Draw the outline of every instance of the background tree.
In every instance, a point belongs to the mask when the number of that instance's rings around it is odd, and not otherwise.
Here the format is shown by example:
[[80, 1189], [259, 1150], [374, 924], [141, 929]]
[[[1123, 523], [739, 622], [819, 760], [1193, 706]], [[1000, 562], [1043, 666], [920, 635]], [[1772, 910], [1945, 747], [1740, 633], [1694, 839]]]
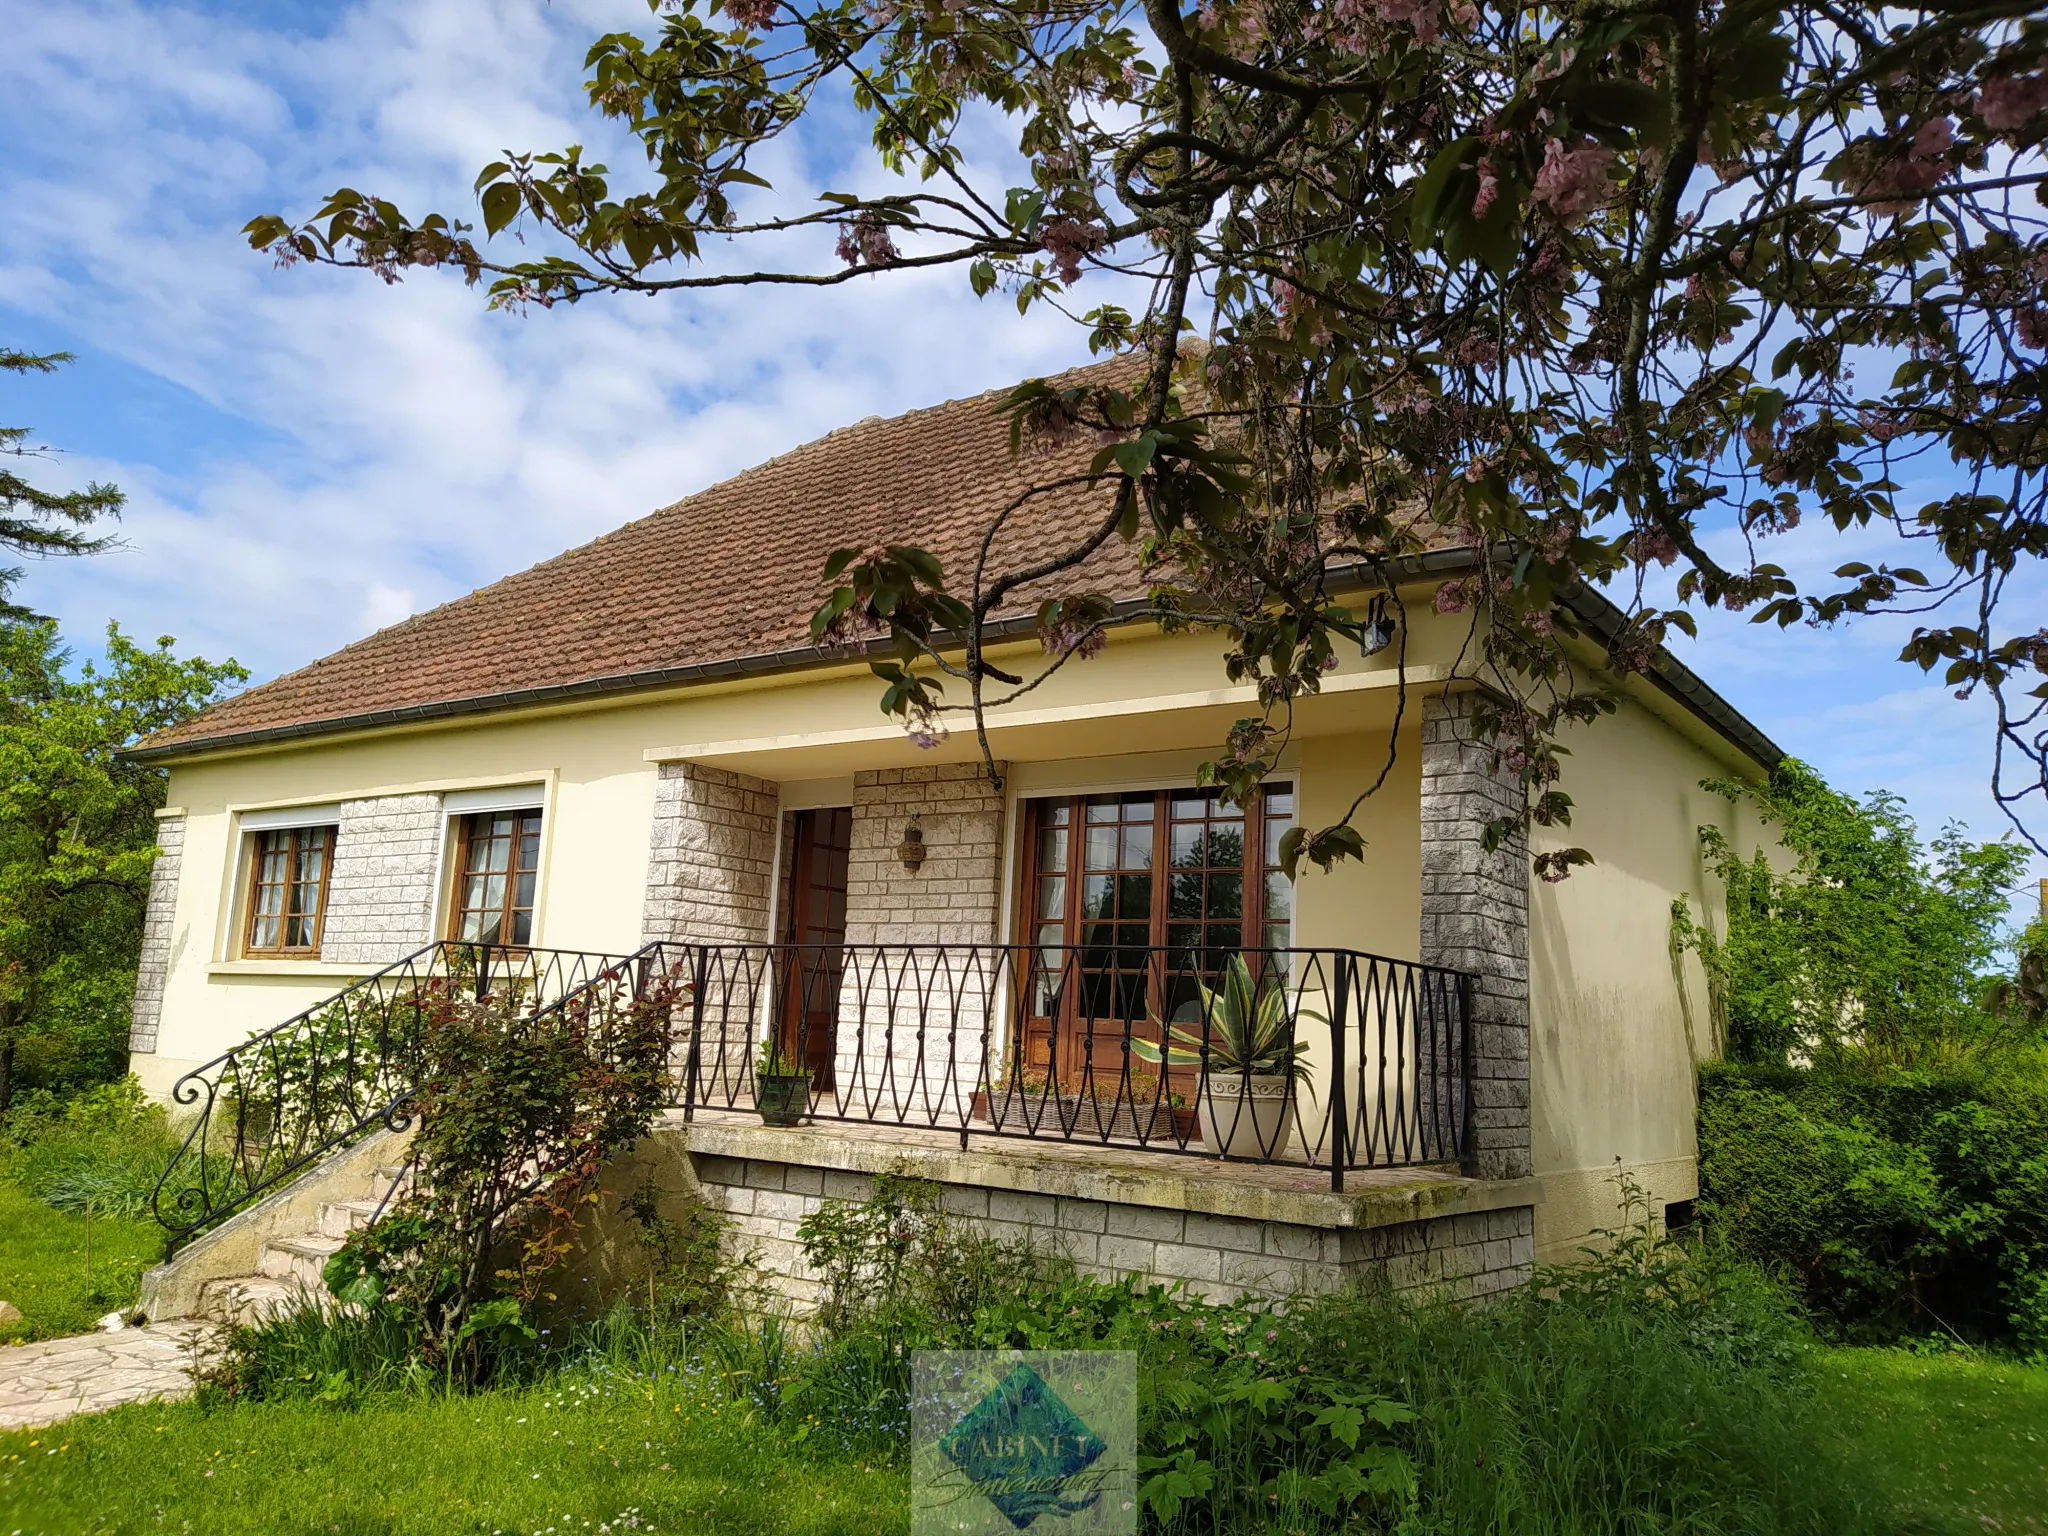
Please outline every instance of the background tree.
[[[41, 555], [92, 553], [104, 548], [108, 540], [87, 534], [86, 527], [98, 519], [117, 515], [126, 498], [116, 487], [92, 482], [82, 491], [52, 492], [40, 489], [14, 470], [0, 463], [0, 547], [11, 552]], [[71, 353], [35, 354], [0, 347], [0, 374], [49, 373], [72, 359]], [[18, 459], [49, 453], [49, 449], [29, 446], [31, 429], [24, 427], [0, 427], [0, 454]], [[0, 581], [0, 617], [18, 619], [31, 617], [29, 611], [7, 601], [4, 581]], [[4, 571], [0, 575], [12, 579], [19, 571]]]
[[1701, 955], [1714, 1003], [1718, 1053], [1737, 1063], [1783, 1067], [1790, 1061], [1855, 1059], [1866, 1064], [1910, 1065], [2034, 1045], [2042, 1040], [2039, 1015], [2030, 1015], [2019, 980], [2002, 974], [2006, 952], [2024, 972], [2032, 940], [2007, 932], [2008, 907], [2025, 867], [2025, 852], [2015, 841], [1973, 842], [1951, 825], [1924, 846], [1901, 797], [1878, 791], [1859, 802], [1830, 788], [1809, 766], [1788, 758], [1762, 786], [1728, 779], [1708, 785], [1732, 800], [1748, 800], [1771, 824], [1793, 867], [1780, 874], [1761, 846], [1747, 853], [1711, 824], [1699, 829], [1703, 852], [1726, 892], [1727, 920], [1721, 938], [1694, 922], [1682, 897], [1673, 909], [1679, 941]]
[[[588, 53], [588, 98], [645, 149], [644, 172], [615, 174], [580, 150], [506, 154], [476, 178], [484, 232], [523, 241], [501, 259], [446, 214], [412, 218], [378, 197], [343, 188], [308, 222], [259, 217], [249, 237], [279, 259], [365, 267], [394, 282], [410, 267], [454, 266], [507, 307], [734, 285], [836, 285], [873, 272], [955, 264], [975, 288], [1073, 314], [1097, 349], [1143, 352], [1131, 376], [1064, 390], [1030, 384], [1008, 401], [1020, 437], [1104, 439], [1091, 468], [1110, 495], [1092, 527], [1041, 527], [1043, 497], [987, 508], [988, 528], [1050, 553], [1006, 567], [987, 555], [964, 580], [904, 545], [836, 554], [820, 638], [890, 637], [883, 701], [924, 738], [948, 710], [983, 711], [1031, 683], [988, 668], [980, 636], [997, 611], [1038, 602], [1050, 668], [1089, 653], [1117, 595], [1075, 574], [1117, 539], [1128, 542], [1157, 620], [1221, 630], [1230, 676], [1256, 682], [1261, 713], [1238, 723], [1210, 773], [1239, 794], [1271, 766], [1299, 699], [1359, 624], [1329, 593], [1333, 568], [1378, 570], [1432, 542], [1466, 544], [1479, 564], [1432, 599], [1473, 624], [1463, 668], [1500, 700], [1478, 722], [1527, 786], [1526, 820], [1566, 822], [1555, 734], [1610, 707], [1612, 675], [1642, 669], [1697, 605], [1722, 605], [1784, 627], [1886, 611], [1923, 615], [1903, 658], [1994, 702], [1993, 792], [2039, 848], [2048, 773], [2048, 631], [2000, 607], [2007, 583], [2048, 554], [2042, 354], [2048, 347], [2048, 247], [2039, 210], [2048, 104], [2048, 25], [2025, 0], [1920, 7], [1837, 0], [1457, 0], [1235, 0], [1086, 4], [1062, 0], [653, 0], [655, 33], [604, 36]], [[774, 194], [754, 162], [826, 103], [863, 113], [897, 190], [801, 205]], [[1892, 543], [1805, 591], [1771, 557], [1773, 539], [1814, 518]], [[1613, 587], [1630, 620], [1593, 672], [1576, 662], [1567, 593], [1586, 582]], [[1014, 130], [1019, 170], [971, 167], [960, 144], [970, 114]], [[1121, 274], [1136, 306], [1073, 302], [1090, 270]], [[1362, 846], [1339, 824], [1290, 849], [1325, 862]], [[1936, 476], [1948, 490], [1916, 505], [1907, 476]], [[1566, 849], [1538, 860], [1554, 879], [1585, 855]]]
[[125, 1057], [126, 1014], [156, 843], [154, 812], [164, 804], [165, 773], [121, 759], [120, 750], [142, 736], [181, 720], [248, 675], [233, 660], [220, 665], [174, 656], [168, 636], [146, 650], [109, 625], [104, 663], [72, 665], [50, 620], [0, 618], [0, 1111], [6, 1110], [25, 1060], [34, 1058], [37, 1079], [57, 1087], [118, 1071]]

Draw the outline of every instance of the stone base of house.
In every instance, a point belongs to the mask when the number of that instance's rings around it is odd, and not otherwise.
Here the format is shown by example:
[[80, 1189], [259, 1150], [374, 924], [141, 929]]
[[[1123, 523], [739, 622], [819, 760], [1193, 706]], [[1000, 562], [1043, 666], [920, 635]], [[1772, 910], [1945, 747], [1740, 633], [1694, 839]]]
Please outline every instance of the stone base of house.
[[801, 1306], [815, 1300], [816, 1286], [796, 1236], [799, 1222], [829, 1199], [864, 1199], [878, 1173], [909, 1174], [940, 1185], [944, 1207], [991, 1235], [1063, 1252], [1086, 1272], [1183, 1284], [1189, 1292], [1216, 1300], [1251, 1295], [1273, 1298], [1375, 1284], [1478, 1300], [1526, 1281], [1533, 1264], [1533, 1181], [1484, 1181], [1429, 1168], [1351, 1173], [1344, 1194], [1330, 1192], [1326, 1170], [1236, 1164], [1117, 1148], [976, 1138], [966, 1151], [944, 1134], [827, 1124], [772, 1130], [731, 1115], [700, 1115], [692, 1124], [672, 1115], [657, 1134], [685, 1144], [705, 1202], [729, 1215], [737, 1248], [753, 1252], [762, 1274]]

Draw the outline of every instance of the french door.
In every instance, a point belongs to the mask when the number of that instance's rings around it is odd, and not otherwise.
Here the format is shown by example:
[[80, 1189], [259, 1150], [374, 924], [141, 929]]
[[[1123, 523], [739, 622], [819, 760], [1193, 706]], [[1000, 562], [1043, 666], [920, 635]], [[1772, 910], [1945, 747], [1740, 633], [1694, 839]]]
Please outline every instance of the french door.
[[[1134, 1037], [1157, 1042], [1171, 1024], [1195, 1024], [1202, 1018], [1201, 985], [1213, 986], [1232, 955], [1291, 943], [1292, 886], [1280, 867], [1279, 842], [1295, 820], [1294, 785], [1266, 785], [1248, 807], [1230, 806], [1212, 788], [1127, 792], [1027, 801], [1019, 942], [1032, 946], [1021, 1042], [1025, 1075], [1048, 1074], [1069, 1087], [1085, 1080], [1100, 1092], [1118, 1083], [1125, 1068], [1125, 1041]], [[1276, 960], [1252, 960], [1254, 975], [1269, 975]]]
[[784, 1055], [810, 1071], [816, 1092], [833, 1090], [837, 1026], [844, 955], [851, 809], [840, 807], [793, 812], [793, 838], [788, 907], [782, 926], [783, 949], [777, 958], [781, 1040]]

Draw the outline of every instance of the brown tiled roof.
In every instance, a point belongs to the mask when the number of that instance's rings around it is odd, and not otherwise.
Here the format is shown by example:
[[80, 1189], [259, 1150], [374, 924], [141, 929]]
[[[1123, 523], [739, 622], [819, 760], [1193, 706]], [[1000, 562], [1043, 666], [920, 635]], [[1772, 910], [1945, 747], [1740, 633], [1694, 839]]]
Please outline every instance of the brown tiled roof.
[[[873, 418], [823, 437], [550, 560], [383, 630], [312, 664], [234, 696], [142, 744], [142, 754], [445, 713], [641, 681], [682, 680], [697, 670], [808, 647], [810, 616], [825, 594], [820, 567], [833, 548], [881, 543], [918, 543], [940, 557], [954, 590], [964, 589], [978, 539], [996, 511], [1032, 485], [1085, 470], [1096, 444], [1011, 456], [1007, 420], [990, 414], [1003, 390], [885, 419]], [[1004, 562], [1051, 550], [1107, 510], [1106, 487], [1070, 488], [1035, 498], [1007, 524], [997, 555]], [[1129, 547], [1113, 541], [1087, 574], [1094, 588], [1142, 591]], [[1132, 370], [1129, 359], [1084, 370]]]
[[[137, 756], [167, 757], [211, 747], [478, 711], [626, 688], [655, 686], [826, 659], [809, 646], [809, 618], [825, 594], [820, 567], [831, 549], [888, 542], [920, 544], [940, 557], [956, 593], [965, 589], [980, 538], [995, 514], [1031, 487], [1084, 472], [1098, 447], [1090, 441], [1053, 453], [1010, 454], [1007, 421], [991, 413], [1003, 390], [889, 418], [873, 418], [828, 435], [536, 566], [386, 629], [292, 673], [243, 692], [140, 744]], [[1008, 519], [991, 555], [998, 571], [1060, 549], [1107, 512], [1112, 490], [1072, 486], [1034, 497]], [[1780, 750], [1680, 663], [1661, 652], [1652, 681], [1767, 766]], [[1010, 612], [1025, 616], [1048, 594], [1081, 588], [1135, 598], [1144, 591], [1132, 547], [1114, 539], [1084, 566], [1022, 596]], [[1417, 527], [1430, 551], [1407, 562], [1417, 576], [1466, 569], [1471, 555], [1448, 535]], [[1583, 591], [1566, 598], [1598, 635], [1611, 634], [1623, 616], [1598, 593]], [[1103, 373], [1134, 375], [1139, 364], [1128, 357], [1056, 377], [1062, 386]]]

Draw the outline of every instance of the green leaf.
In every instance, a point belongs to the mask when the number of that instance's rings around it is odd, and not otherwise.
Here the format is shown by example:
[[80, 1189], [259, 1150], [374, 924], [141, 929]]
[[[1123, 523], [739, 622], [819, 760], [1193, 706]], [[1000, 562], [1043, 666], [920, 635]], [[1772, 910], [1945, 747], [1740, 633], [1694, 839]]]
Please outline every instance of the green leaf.
[[1648, 143], [1661, 146], [1669, 139], [1669, 106], [1661, 90], [1632, 78], [1593, 79], [1565, 99], [1575, 117], [1583, 115], [1598, 126], [1630, 129]]
[[1123, 472], [1134, 479], [1142, 476], [1152, 463], [1159, 445], [1157, 435], [1148, 432], [1131, 441], [1114, 445], [1109, 450], [1114, 461]]
[[1431, 243], [1444, 223], [1446, 200], [1451, 189], [1478, 154], [1481, 145], [1477, 139], [1467, 136], [1454, 141], [1437, 154], [1411, 193], [1411, 231], [1417, 243]]
[[513, 182], [494, 182], [483, 191], [480, 201], [487, 235], [495, 235], [513, 222], [518, 216], [522, 206], [519, 188]]

